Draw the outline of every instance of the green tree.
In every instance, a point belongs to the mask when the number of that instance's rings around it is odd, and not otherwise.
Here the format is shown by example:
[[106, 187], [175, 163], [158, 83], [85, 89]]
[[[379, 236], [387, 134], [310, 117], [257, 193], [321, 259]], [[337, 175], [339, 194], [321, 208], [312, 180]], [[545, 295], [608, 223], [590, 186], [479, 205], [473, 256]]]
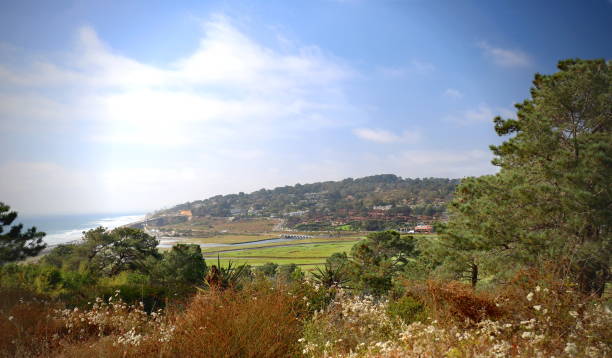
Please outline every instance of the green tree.
[[111, 276], [115, 275], [125, 270], [146, 270], [146, 260], [151, 257], [155, 258], [159, 258], [160, 256], [157, 250], [158, 240], [152, 236], [147, 234], [141, 230], [127, 227], [122, 227], [116, 228], [110, 231], [102, 227], [98, 227], [84, 233], [83, 237], [84, 241], [84, 247], [86, 248], [92, 269], [98, 272]]
[[494, 118], [496, 132], [501, 136], [512, 135], [500, 145], [491, 147], [495, 157], [493, 162], [502, 169], [495, 175], [464, 180], [458, 188], [450, 209], [451, 220], [446, 231], [447, 237], [464, 240], [466, 251], [486, 251], [495, 256], [503, 255], [505, 259], [524, 267], [536, 267], [544, 263], [551, 265], [559, 275], [572, 277], [584, 292], [596, 292], [602, 295], [606, 282], [610, 280], [612, 201], [612, 64], [603, 60], [566, 60], [559, 63], [559, 71], [551, 75], [536, 74], [531, 91], [531, 98], [517, 105], [517, 119]]
[[256, 273], [258, 273], [264, 276], [269, 278], [273, 278], [276, 276], [279, 265], [275, 263], [269, 262], [255, 268]]
[[207, 266], [203, 257], [201, 249], [199, 245], [178, 244], [173, 246], [171, 250], [163, 254], [162, 260], [153, 259], [153, 265], [159, 266], [153, 275], [158, 277], [160, 281], [182, 284], [198, 284], [202, 282], [207, 270]]
[[23, 224], [11, 225], [17, 217], [17, 212], [11, 211], [9, 206], [0, 201], [0, 266], [10, 262], [22, 260], [28, 257], [38, 255], [47, 245], [43, 242], [44, 232], [38, 232], [34, 226], [22, 233]]
[[403, 238], [397, 231], [386, 231], [369, 234], [366, 239], [356, 244], [352, 249], [352, 267], [353, 281], [356, 287], [368, 293], [379, 295], [388, 291], [392, 286], [392, 279], [395, 274], [403, 270], [410, 258], [418, 255], [415, 238], [408, 236]]

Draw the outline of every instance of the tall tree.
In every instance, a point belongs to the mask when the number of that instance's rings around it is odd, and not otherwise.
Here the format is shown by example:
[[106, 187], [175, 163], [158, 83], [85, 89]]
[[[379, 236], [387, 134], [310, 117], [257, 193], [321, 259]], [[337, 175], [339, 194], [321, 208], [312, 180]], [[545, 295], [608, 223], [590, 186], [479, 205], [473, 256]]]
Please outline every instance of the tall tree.
[[152, 236], [147, 234], [141, 230], [127, 227], [119, 227], [109, 231], [101, 227], [84, 232], [84, 246], [88, 254], [92, 268], [106, 275], [115, 275], [124, 270], [146, 270], [148, 265], [146, 262], [150, 257], [159, 258], [160, 255], [157, 250], [158, 240]]
[[0, 266], [6, 263], [21, 260], [27, 257], [35, 256], [47, 246], [43, 241], [44, 232], [38, 232], [35, 227], [30, 228], [23, 232], [23, 224], [11, 225], [17, 217], [17, 212], [11, 211], [9, 206], [0, 201]]
[[352, 255], [352, 268], [353, 280], [355, 287], [367, 293], [378, 295], [382, 294], [389, 290], [392, 286], [392, 279], [395, 274], [403, 270], [410, 258], [419, 254], [416, 248], [416, 240], [412, 237], [402, 237], [397, 231], [383, 231], [369, 234], [366, 239], [354, 245], [351, 251]]
[[491, 147], [495, 157], [493, 163], [501, 168], [498, 174], [480, 178], [464, 180], [458, 188], [454, 199], [450, 206], [451, 220], [446, 231], [449, 238], [463, 237], [477, 250], [496, 250], [520, 265], [536, 266], [544, 262], [552, 264], [560, 275], [573, 277], [584, 292], [596, 292], [601, 294], [610, 277], [610, 266], [612, 247], [610, 224], [612, 218], [612, 63], [601, 60], [566, 60], [559, 62], [558, 71], [551, 75], [536, 74], [531, 91], [531, 98], [517, 105], [517, 119], [494, 118], [495, 129], [499, 136], [512, 136], [500, 145]]

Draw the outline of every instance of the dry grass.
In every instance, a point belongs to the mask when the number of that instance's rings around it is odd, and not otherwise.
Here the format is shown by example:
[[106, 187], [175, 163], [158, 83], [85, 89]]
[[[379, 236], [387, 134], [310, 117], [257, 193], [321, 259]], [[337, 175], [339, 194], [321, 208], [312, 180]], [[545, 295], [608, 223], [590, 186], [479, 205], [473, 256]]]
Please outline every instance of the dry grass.
[[489, 293], [476, 292], [467, 286], [454, 282], [406, 282], [406, 293], [424, 305], [426, 314], [409, 325], [389, 314], [387, 301], [353, 295], [349, 292], [333, 289], [334, 294], [309, 284], [288, 288], [261, 280], [246, 286], [243, 290], [207, 291], [194, 296], [185, 306], [164, 312], [145, 313], [141, 305], [127, 305], [119, 300], [117, 295], [106, 301], [98, 300], [85, 309], [58, 309], [56, 305], [20, 291], [0, 291], [0, 357], [334, 357], [517, 357], [608, 357], [612, 355], [612, 313], [599, 298], [581, 295], [571, 283], [551, 279], [536, 272], [523, 272], [509, 284]]
[[0, 357], [16, 357], [43, 356], [52, 350], [56, 345], [52, 338], [63, 330], [62, 321], [53, 317], [55, 305], [44, 298], [19, 289], [3, 289], [0, 293]]
[[99, 299], [86, 309], [54, 309], [31, 300], [20, 302], [17, 298], [0, 316], [0, 356], [13, 357], [179, 357], [289, 357], [298, 355], [300, 338], [306, 309], [306, 305], [287, 289], [274, 286], [267, 282], [259, 282], [239, 291], [232, 290], [203, 292], [193, 297], [190, 303], [180, 311], [146, 313], [140, 305], [128, 305], [118, 299], [118, 294], [107, 301]]
[[470, 286], [459, 282], [443, 282], [430, 280], [425, 282], [409, 282], [403, 283], [406, 287], [408, 294], [414, 297], [426, 305], [431, 318], [440, 321], [451, 321], [455, 323], [466, 323], [471, 324], [479, 322], [485, 319], [497, 319], [503, 315], [504, 311], [496, 302], [495, 296], [491, 293], [474, 291]]
[[[472, 357], [521, 357], [610, 357], [612, 353], [612, 313], [605, 303], [596, 297], [581, 295], [571, 283], [556, 280], [536, 272], [522, 272], [514, 281], [490, 293], [475, 292], [465, 285], [454, 282], [408, 282], [407, 293], [425, 304], [429, 318], [406, 325], [392, 322], [383, 314], [385, 302], [369, 302], [360, 297], [346, 298], [329, 306], [327, 310], [310, 322], [303, 343], [304, 353], [311, 357], [445, 357], [453, 358]], [[340, 315], [332, 310], [339, 305], [343, 307], [365, 306], [367, 312], [374, 313], [365, 316], [359, 311], [343, 309]], [[364, 327], [374, 328], [380, 333], [394, 326], [394, 332], [379, 336], [369, 333], [364, 336]]]
[[215, 291], [195, 297], [191, 305], [185, 313], [177, 317], [176, 322], [177, 329], [164, 354], [168, 356], [213, 357], [286, 357], [295, 355], [299, 348], [297, 342], [301, 334], [302, 323], [297, 319], [304, 313], [298, 308], [302, 306], [297, 299], [282, 289], [275, 289], [271, 286], [259, 285], [239, 292], [227, 291]]

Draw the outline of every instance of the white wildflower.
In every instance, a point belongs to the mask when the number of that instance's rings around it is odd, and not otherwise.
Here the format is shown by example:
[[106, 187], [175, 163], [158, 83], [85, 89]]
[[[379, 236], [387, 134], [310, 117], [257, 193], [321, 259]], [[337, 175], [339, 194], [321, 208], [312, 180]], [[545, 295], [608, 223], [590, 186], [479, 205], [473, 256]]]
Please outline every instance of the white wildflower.
[[571, 342], [568, 342], [565, 347], [564, 350], [564, 352], [570, 355], [575, 355], [578, 351], [576, 344]]

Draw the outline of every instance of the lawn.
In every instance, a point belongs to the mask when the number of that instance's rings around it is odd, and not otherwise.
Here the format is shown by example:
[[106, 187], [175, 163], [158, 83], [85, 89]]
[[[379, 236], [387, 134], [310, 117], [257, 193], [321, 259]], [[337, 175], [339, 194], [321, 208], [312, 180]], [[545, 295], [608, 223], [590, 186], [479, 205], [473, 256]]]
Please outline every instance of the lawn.
[[218, 254], [222, 265], [226, 265], [228, 261], [238, 264], [247, 264], [256, 266], [271, 262], [281, 265], [294, 263], [302, 266], [313, 267], [321, 265], [325, 262], [326, 258], [337, 252], [349, 252], [355, 241], [349, 242], [342, 242], [326, 243], [306, 245], [294, 244], [286, 246], [266, 247], [232, 251], [220, 251], [206, 254], [206, 260], [209, 265], [216, 264]]
[[355, 242], [338, 242], [334, 243], [309, 244], [305, 245], [295, 244], [289, 246], [275, 247], [269, 247], [231, 251], [220, 252], [219, 254], [224, 257], [264, 257], [287, 258], [298, 258], [307, 257], [322, 258], [324, 259], [337, 252], [349, 252]]

